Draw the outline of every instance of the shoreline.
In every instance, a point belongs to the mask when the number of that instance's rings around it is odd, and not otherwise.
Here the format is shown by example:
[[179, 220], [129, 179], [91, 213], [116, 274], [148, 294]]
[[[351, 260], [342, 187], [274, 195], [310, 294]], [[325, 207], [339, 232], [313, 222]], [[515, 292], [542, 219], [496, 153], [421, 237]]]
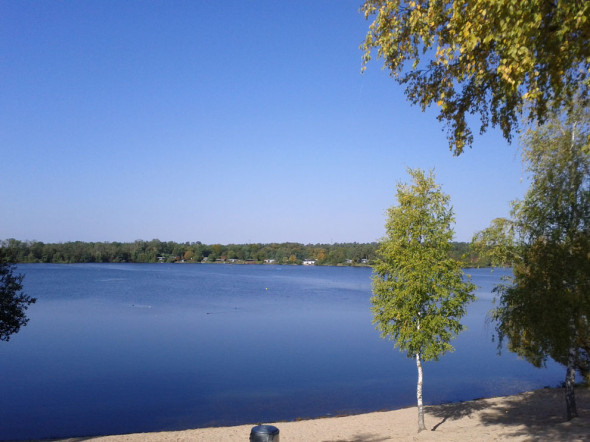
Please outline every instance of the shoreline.
[[[565, 418], [565, 401], [563, 388], [547, 388], [530, 391], [510, 396], [488, 398], [425, 407], [426, 431], [417, 432], [417, 407], [413, 407], [354, 415], [281, 422], [264, 422], [279, 428], [281, 442], [321, 441], [328, 442], [377, 442], [389, 440], [428, 441], [463, 441], [509, 439], [519, 441], [541, 440], [590, 441], [590, 388], [582, 386], [576, 388], [576, 400], [579, 417], [568, 422]], [[95, 441], [103, 442], [210, 441], [247, 441], [254, 423], [229, 427], [214, 427], [175, 431], [103, 436], [93, 436], [62, 439], [54, 439], [68, 442]]]

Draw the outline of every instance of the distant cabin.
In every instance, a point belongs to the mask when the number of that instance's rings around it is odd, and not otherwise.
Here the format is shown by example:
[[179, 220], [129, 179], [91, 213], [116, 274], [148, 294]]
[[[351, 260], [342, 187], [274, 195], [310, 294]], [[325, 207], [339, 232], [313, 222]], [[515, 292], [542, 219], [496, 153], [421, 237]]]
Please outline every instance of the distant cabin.
[[315, 265], [316, 263], [316, 261], [314, 260], [305, 260], [301, 263], [304, 265]]

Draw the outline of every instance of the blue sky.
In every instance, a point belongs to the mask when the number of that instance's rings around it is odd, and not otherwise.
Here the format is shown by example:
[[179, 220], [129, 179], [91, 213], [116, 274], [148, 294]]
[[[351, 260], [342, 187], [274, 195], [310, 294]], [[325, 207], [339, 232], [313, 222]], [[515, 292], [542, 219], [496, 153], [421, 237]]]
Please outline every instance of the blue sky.
[[385, 210], [395, 203], [396, 183], [409, 180], [405, 168], [435, 169], [437, 180], [451, 197], [456, 216], [456, 240], [469, 241], [474, 232], [486, 227], [491, 219], [509, 214], [509, 202], [526, 192], [518, 146], [506, 144], [497, 130], [476, 138], [473, 147], [457, 158], [449, 151], [446, 136], [433, 108], [425, 113], [407, 103], [402, 90], [375, 59], [361, 75], [361, 43], [369, 25], [358, 11], [360, 1], [337, 0], [130, 1], [4, 1], [0, 1], [0, 172], [2, 187], [0, 202], [0, 239], [38, 240], [43, 242], [161, 240], [219, 243], [284, 242], [320, 243], [376, 241], [384, 234]]

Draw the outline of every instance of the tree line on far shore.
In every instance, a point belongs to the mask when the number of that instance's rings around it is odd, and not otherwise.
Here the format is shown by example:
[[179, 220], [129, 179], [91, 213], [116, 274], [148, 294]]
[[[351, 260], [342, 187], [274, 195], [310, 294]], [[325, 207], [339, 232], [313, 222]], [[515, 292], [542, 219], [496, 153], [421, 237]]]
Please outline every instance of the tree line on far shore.
[[[187, 263], [214, 262], [245, 262], [283, 264], [302, 264], [304, 260], [313, 260], [318, 265], [369, 265], [376, 259], [378, 243], [346, 243], [324, 244], [278, 243], [262, 244], [215, 244], [209, 245], [198, 242], [177, 243], [170, 241], [166, 242], [155, 239], [150, 241], [138, 240], [131, 242], [84, 242], [80, 241], [60, 243], [45, 243], [38, 241], [22, 241], [14, 239], [0, 241], [0, 246], [12, 256], [16, 263], [130, 263], [183, 262]], [[449, 253], [451, 257], [461, 262], [464, 267], [489, 266], [489, 259], [480, 257], [471, 251], [469, 243], [463, 242], [453, 242]]]

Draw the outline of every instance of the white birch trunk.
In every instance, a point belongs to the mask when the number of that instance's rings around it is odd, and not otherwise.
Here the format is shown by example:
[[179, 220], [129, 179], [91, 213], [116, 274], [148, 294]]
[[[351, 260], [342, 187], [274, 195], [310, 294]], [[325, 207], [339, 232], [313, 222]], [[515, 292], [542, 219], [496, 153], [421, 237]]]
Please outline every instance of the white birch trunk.
[[417, 395], [418, 417], [418, 432], [426, 429], [424, 422], [423, 400], [422, 397], [423, 373], [420, 354], [418, 352], [416, 355], [416, 361], [418, 374], [417, 389]]
[[568, 363], [566, 373], [565, 387], [567, 420], [570, 420], [575, 417], [578, 417], [577, 409], [576, 405], [574, 388], [575, 382], [575, 369], [576, 349], [577, 348], [573, 347], [568, 350]]
[[573, 320], [570, 320], [570, 329], [572, 332], [572, 344], [568, 351], [568, 360], [566, 372], [565, 387], [565, 392], [567, 420], [571, 420], [573, 418], [578, 416], [575, 398], [575, 393], [574, 389], [575, 385], [575, 365], [577, 354], [577, 349], [576, 345], [577, 339], [577, 333], [575, 329], [575, 325]]

